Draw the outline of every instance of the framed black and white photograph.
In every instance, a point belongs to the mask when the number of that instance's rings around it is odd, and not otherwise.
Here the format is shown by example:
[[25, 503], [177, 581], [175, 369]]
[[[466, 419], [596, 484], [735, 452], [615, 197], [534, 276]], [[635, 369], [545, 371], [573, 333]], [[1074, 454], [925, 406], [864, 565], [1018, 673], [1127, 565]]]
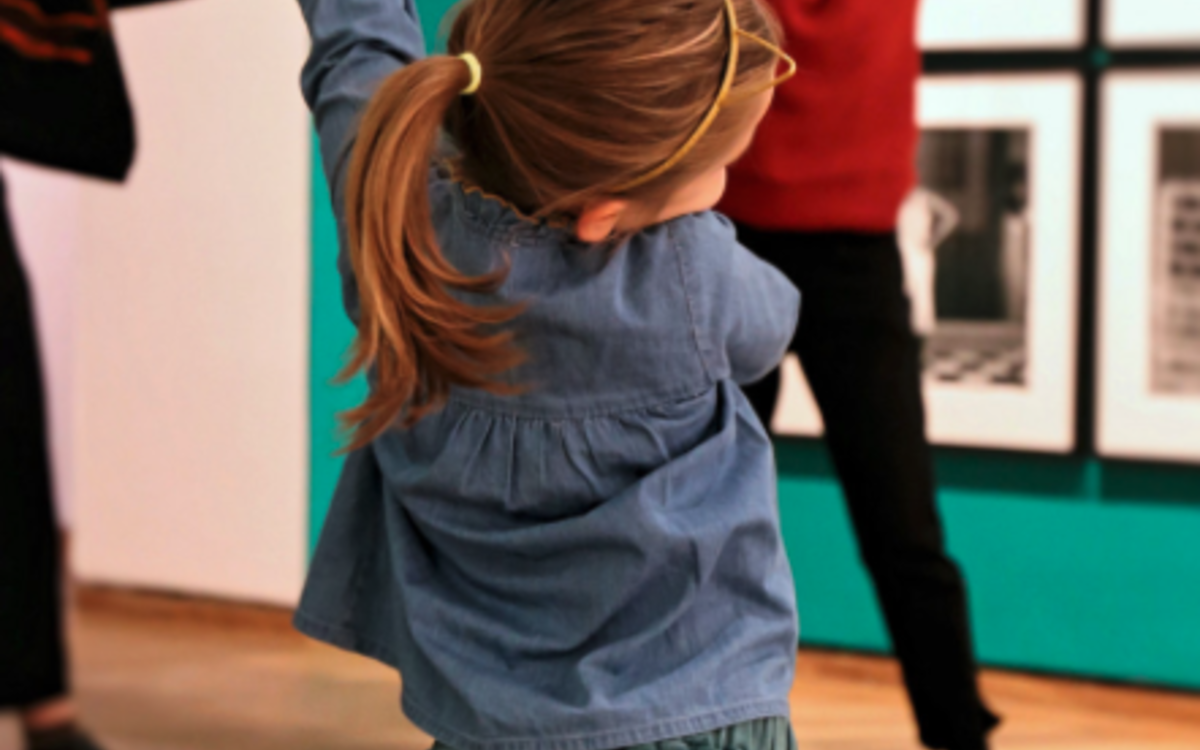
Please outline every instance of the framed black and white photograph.
[[[1078, 236], [1080, 84], [1072, 75], [1049, 76], [930, 78], [921, 83], [919, 113], [922, 131], [917, 157], [919, 184], [902, 209], [897, 223], [915, 329], [923, 344], [923, 376], [931, 439], [940, 444], [1054, 452], [1069, 452], [1075, 445], [1075, 400]], [[783, 393], [774, 426], [781, 433], [812, 435], [821, 433], [820, 419], [796, 361], [786, 363]]]
[[1116, 457], [1200, 461], [1200, 74], [1119, 74], [1109, 79], [1105, 88], [1104, 173], [1101, 245], [1099, 378], [1097, 448], [1102, 454]]
[[924, 50], [1034, 49], [1080, 47], [1085, 43], [1086, 0], [922, 0], [917, 39]]
[[1195, 0], [1107, 0], [1103, 27], [1106, 44], [1116, 47], [1159, 47], [1200, 46], [1200, 7]]
[[915, 306], [929, 317], [915, 321], [918, 330], [926, 334], [923, 365], [924, 377], [937, 383], [992, 387], [1024, 387], [1027, 382], [1027, 334], [1030, 247], [1029, 180], [1031, 130], [1027, 127], [970, 128], [929, 128], [923, 132], [918, 159], [921, 187], [906, 206], [900, 226], [904, 252], [933, 258], [933, 290], [913, 289], [914, 272], [909, 273], [910, 298], [919, 300]]

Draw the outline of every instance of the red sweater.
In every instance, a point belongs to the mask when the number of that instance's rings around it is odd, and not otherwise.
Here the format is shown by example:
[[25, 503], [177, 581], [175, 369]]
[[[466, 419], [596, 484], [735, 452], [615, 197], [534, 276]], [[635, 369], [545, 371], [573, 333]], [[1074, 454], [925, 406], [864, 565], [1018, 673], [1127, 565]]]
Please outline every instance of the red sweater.
[[734, 219], [762, 229], [803, 231], [820, 230], [882, 231], [894, 230], [899, 207], [915, 180], [915, 91], [921, 60], [915, 41], [917, 0], [768, 0], [783, 22], [787, 49], [799, 63], [798, 75], [779, 89], [773, 106], [763, 122], [749, 153], [730, 170], [729, 187], [720, 209]]

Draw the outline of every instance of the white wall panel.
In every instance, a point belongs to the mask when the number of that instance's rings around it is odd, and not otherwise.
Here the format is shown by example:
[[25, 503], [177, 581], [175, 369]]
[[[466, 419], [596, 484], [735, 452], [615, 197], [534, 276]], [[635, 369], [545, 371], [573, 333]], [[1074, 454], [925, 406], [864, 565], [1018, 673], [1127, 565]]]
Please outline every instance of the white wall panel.
[[290, 1], [204, 0], [169, 4], [118, 14], [116, 29], [139, 122], [139, 155], [127, 186], [89, 185], [84, 192], [82, 220], [88, 248], [79, 266], [78, 401], [78, 569], [86, 580], [285, 603], [297, 596], [306, 562], [308, 408], [309, 124], [296, 82], [307, 44], [299, 12]]
[[1200, 9], [1195, 0], [1108, 0], [1105, 7], [1104, 32], [1106, 40], [1111, 45], [1120, 47], [1195, 46], [1200, 42]]
[[[923, 48], [931, 50], [944, 50], [1045, 48], [1082, 46], [1085, 36], [1085, 0], [921, 0], [918, 30], [919, 41]], [[1195, 0], [1174, 0], [1178, 2], [1191, 2]]]

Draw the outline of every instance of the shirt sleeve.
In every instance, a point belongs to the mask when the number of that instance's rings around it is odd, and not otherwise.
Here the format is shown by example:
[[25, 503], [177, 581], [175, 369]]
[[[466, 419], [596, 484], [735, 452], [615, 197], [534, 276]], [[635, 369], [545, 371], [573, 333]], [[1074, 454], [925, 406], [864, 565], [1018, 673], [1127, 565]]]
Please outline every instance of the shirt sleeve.
[[406, 65], [424, 57], [424, 41], [414, 0], [298, 0], [311, 37], [312, 47], [301, 77], [302, 93], [315, 119], [323, 165], [338, 225], [339, 243], [338, 268], [342, 275], [344, 303], [352, 320], [358, 320], [358, 296], [347, 252], [344, 216], [344, 182], [359, 115], [382, 80]]
[[763, 378], [780, 363], [795, 333], [800, 309], [800, 293], [782, 273], [738, 243], [733, 225], [724, 217], [711, 212], [695, 220], [689, 229], [674, 234], [683, 269], [697, 342], [711, 376], [716, 379], [730, 378], [739, 384], [749, 384]]

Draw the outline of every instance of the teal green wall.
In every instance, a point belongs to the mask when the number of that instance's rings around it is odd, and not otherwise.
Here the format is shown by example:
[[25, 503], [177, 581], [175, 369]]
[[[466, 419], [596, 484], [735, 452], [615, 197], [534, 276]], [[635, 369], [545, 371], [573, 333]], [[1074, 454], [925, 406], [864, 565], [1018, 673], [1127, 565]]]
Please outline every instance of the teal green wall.
[[365, 387], [361, 381], [339, 386], [332, 383], [345, 361], [347, 351], [354, 334], [354, 328], [344, 313], [341, 300], [341, 284], [336, 265], [338, 250], [336, 225], [314, 138], [312, 189], [313, 213], [312, 236], [310, 416], [311, 449], [310, 486], [310, 549], [314, 546], [328, 509], [342, 462], [335, 454], [341, 446], [336, 415], [358, 404], [365, 396]]
[[[980, 655], [989, 664], [1200, 689], [1200, 469], [1142, 466], [1077, 459], [946, 451], [939, 452], [940, 501], [952, 550], [968, 574]], [[881, 651], [888, 646], [871, 593], [856, 555], [840, 493], [822, 447], [811, 441], [783, 441], [779, 446], [781, 505], [785, 539], [795, 569], [805, 643]], [[312, 443], [312, 536], [314, 544], [340, 469], [335, 414], [362, 400], [362, 385], [331, 386], [353, 333], [342, 311], [336, 266], [336, 232], [318, 161], [313, 180]], [[427, 39], [450, 2], [421, 2]]]
[[[1084, 459], [946, 451], [939, 451], [940, 504], [952, 553], [962, 564], [969, 582], [980, 659], [994, 665], [1200, 689], [1200, 469], [1133, 465]], [[886, 650], [887, 640], [863, 570], [858, 560], [840, 492], [821, 444], [807, 441], [783, 441], [778, 446], [781, 506], [785, 539], [795, 569], [804, 643], [870, 650]]]
[[457, 0], [418, 0], [418, 5], [427, 46], [431, 49], [441, 51], [445, 48], [445, 38], [450, 30], [443, 27], [443, 19], [447, 17], [449, 11], [457, 4]]

